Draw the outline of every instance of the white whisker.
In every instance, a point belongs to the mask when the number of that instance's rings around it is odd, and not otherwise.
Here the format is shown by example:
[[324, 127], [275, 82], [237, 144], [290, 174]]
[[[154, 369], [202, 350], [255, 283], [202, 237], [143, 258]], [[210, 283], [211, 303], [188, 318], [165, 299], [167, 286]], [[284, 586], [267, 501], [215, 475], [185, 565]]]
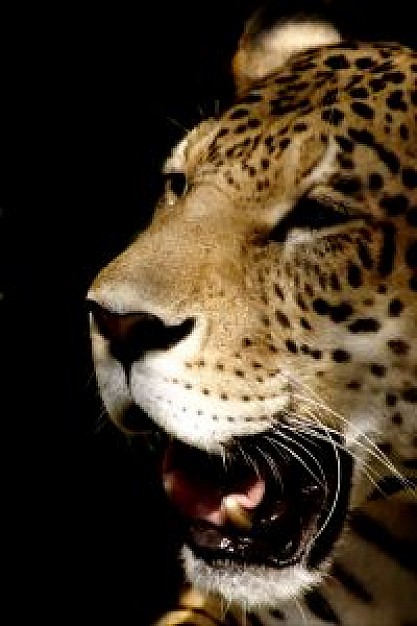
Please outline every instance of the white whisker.
[[254, 470], [255, 474], [259, 477], [260, 477], [260, 471], [258, 466], [256, 462], [242, 446], [240, 442], [237, 442], [237, 449], [238, 451], [242, 456], [247, 465], [252, 467]]
[[[361, 470], [371, 484], [378, 488], [378, 479], [382, 478], [384, 474], [380, 473], [368, 463], [364, 459], [348, 449], [342, 444], [335, 441], [334, 443], [337, 448], [349, 454], [357, 465], [360, 466]], [[313, 432], [307, 428], [303, 430], [302, 424], [296, 431], [298, 435], [310, 442], [312, 437], [324, 441], [328, 439], [318, 432]]]
[[185, 126], [177, 120], [176, 119], [169, 116], [167, 116], [166, 119], [175, 126], [179, 128], [185, 133], [189, 133], [190, 131], [190, 129]]
[[[277, 439], [270, 442], [274, 447], [278, 447], [285, 451], [292, 457], [298, 461], [307, 472], [316, 481], [319, 486], [326, 487], [321, 482], [320, 478], [314, 473], [308, 465], [293, 449]], [[287, 437], [287, 440], [292, 440]]]
[[[286, 440], [291, 442], [291, 443], [299, 448], [312, 460], [314, 464], [318, 469], [324, 482], [320, 484], [324, 485], [326, 483], [325, 474], [321, 464], [317, 458], [315, 457], [313, 453], [304, 446], [295, 438], [285, 434], [281, 430], [279, 434], [282, 437]], [[299, 431], [293, 430], [294, 433], [298, 434]]]
[[282, 491], [284, 487], [282, 477], [278, 467], [274, 460], [272, 456], [258, 446], [256, 447], [258, 451], [265, 460], [271, 470], [273, 476], [280, 485]]
[[[358, 429], [345, 418], [322, 402], [319, 402], [313, 398], [309, 398], [301, 395], [295, 395], [296, 398], [306, 403], [310, 403], [314, 408], [318, 408], [323, 412], [329, 413], [352, 430], [356, 431], [355, 436], [353, 440], [355, 445], [362, 448], [370, 456], [381, 463], [390, 473], [396, 476], [399, 480], [403, 481], [404, 486], [408, 485], [408, 481], [395, 466], [390, 460], [367, 435]], [[360, 437], [364, 442], [359, 441]]]

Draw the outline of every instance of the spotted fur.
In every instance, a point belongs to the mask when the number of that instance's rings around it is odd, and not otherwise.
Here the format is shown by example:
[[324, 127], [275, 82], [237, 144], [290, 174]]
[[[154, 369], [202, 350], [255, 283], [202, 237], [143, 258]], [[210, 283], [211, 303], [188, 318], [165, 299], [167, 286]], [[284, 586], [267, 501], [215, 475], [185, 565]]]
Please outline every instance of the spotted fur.
[[[126, 432], [141, 430], [131, 406], [140, 406], [162, 430], [184, 443], [214, 455], [223, 453], [236, 438], [255, 436], [274, 428], [305, 432], [313, 425], [340, 434], [355, 464], [346, 525], [330, 556], [312, 571], [294, 565], [277, 574], [270, 568], [234, 568], [225, 563], [206, 564], [187, 547], [182, 554], [188, 579], [214, 597], [186, 596], [185, 605], [159, 624], [238, 624], [242, 618], [232, 603], [243, 603], [247, 625], [290, 623], [403, 626], [417, 622], [416, 591], [415, 529], [403, 532], [416, 518], [412, 481], [417, 462], [417, 53], [398, 44], [342, 42], [333, 28], [311, 25], [323, 34], [319, 42], [303, 30], [304, 45], [277, 51], [276, 63], [271, 62], [274, 40], [282, 41], [283, 27], [266, 35], [244, 36], [234, 62], [238, 99], [220, 118], [203, 121], [175, 147], [163, 170], [168, 184], [149, 227], [134, 243], [99, 274], [89, 293], [93, 313], [92, 332], [95, 363], [100, 390], [111, 419]], [[403, 488], [400, 501], [394, 494], [375, 505], [375, 496], [392, 481]], [[212, 602], [217, 593], [226, 597], [226, 604]]]

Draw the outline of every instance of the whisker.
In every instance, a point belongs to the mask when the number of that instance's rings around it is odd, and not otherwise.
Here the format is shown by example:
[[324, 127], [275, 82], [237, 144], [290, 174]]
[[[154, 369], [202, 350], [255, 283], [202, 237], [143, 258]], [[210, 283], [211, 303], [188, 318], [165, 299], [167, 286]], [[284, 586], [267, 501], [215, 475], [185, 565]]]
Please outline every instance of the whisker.
[[[379, 472], [368, 463], [361, 457], [356, 454], [352, 451], [347, 449], [345, 446], [338, 442], [334, 442], [337, 448], [349, 454], [356, 464], [360, 466], [362, 472], [366, 476], [370, 483], [376, 487], [378, 487], [378, 479], [383, 478], [383, 474]], [[308, 440], [312, 437], [322, 440], [328, 440], [324, 436], [316, 432], [313, 433], [309, 430], [307, 430], [303, 433], [300, 429], [299, 433], [302, 437]]]
[[[407, 480], [389, 459], [368, 436], [357, 428], [341, 415], [326, 405], [314, 399], [299, 395], [295, 396], [304, 402], [312, 404], [313, 406], [329, 413], [335, 417], [350, 428], [355, 430], [354, 444], [362, 448], [371, 456], [378, 461], [389, 471], [399, 479], [404, 481], [404, 486], [409, 485]], [[359, 438], [363, 439], [365, 443], [360, 442]]]
[[110, 422], [106, 408], [103, 405], [95, 421], [93, 432], [96, 436], [97, 435], [110, 425]]
[[[357, 465], [359, 465], [364, 475], [366, 476], [370, 483], [377, 487], [378, 483], [378, 479], [383, 477], [383, 473], [379, 472], [363, 459], [359, 456], [355, 454], [351, 451], [346, 449], [346, 447], [339, 443], [335, 442], [336, 447], [350, 455]], [[305, 439], [309, 439], [309, 437], [313, 436], [317, 439], [326, 440], [328, 439], [322, 436], [317, 433], [312, 434], [310, 431], [306, 431], [306, 433], [300, 433]]]
[[97, 394], [98, 396], [98, 391], [97, 387], [96, 376], [94, 370], [92, 370], [90, 374], [89, 374], [85, 383], [85, 389], [88, 389], [93, 386], [96, 388]]
[[292, 457], [298, 461], [304, 468], [314, 479], [320, 486], [325, 487], [322, 483], [320, 479], [312, 470], [306, 462], [290, 447], [278, 440], [276, 440], [269, 442], [275, 447], [279, 447], [286, 451]]
[[237, 450], [242, 456], [247, 465], [252, 467], [254, 470], [255, 474], [260, 478], [261, 474], [258, 466], [256, 462], [250, 455], [243, 447], [239, 441], [237, 441]]
[[[311, 451], [307, 448], [300, 442], [295, 438], [285, 434], [282, 431], [278, 434], [286, 440], [297, 446], [299, 448], [311, 459], [318, 469], [325, 483], [326, 482], [325, 475], [324, 471], [321, 464]], [[291, 431], [298, 435], [298, 431], [294, 430]], [[304, 438], [308, 441], [307, 437]]]
[[229, 455], [228, 455], [226, 450], [222, 447], [220, 453], [221, 458], [224, 471], [225, 474], [227, 474], [229, 469], [230, 459]]
[[205, 111], [202, 105], [200, 103], [198, 106], [197, 104], [197, 109], [199, 116], [200, 119], [202, 120], [206, 118], [207, 116]]
[[326, 518], [312, 539], [312, 543], [317, 541], [317, 540], [324, 531], [330, 522], [337, 505], [339, 498], [341, 490], [341, 461], [339, 453], [337, 447], [333, 438], [329, 436], [328, 440], [333, 449], [335, 457], [337, 470], [336, 480], [336, 489], [333, 501]]
[[[326, 430], [327, 434], [340, 435], [340, 432], [325, 425], [311, 412], [307, 412], [311, 421], [306, 422], [306, 420], [302, 419], [298, 416], [295, 417], [291, 416], [288, 418], [292, 421], [292, 426], [284, 424], [289, 428], [292, 428], [299, 436], [304, 438], [311, 444], [311, 438], [322, 440], [327, 440], [320, 431]], [[378, 480], [382, 479], [384, 475], [382, 472], [378, 472], [372, 465], [366, 462], [366, 460], [354, 452], [354, 450], [350, 450], [340, 442], [334, 441], [336, 446], [351, 456], [355, 463], [360, 466], [362, 471], [369, 481], [375, 488], [379, 487]], [[358, 446], [363, 448], [368, 451], [366, 446], [358, 442]], [[310, 424], [314, 424], [312, 428], [309, 427]], [[320, 430], [316, 430], [318, 426]]]
[[175, 127], [179, 128], [185, 133], [191, 132], [190, 131], [190, 129], [185, 126], [177, 120], [176, 119], [169, 116], [166, 116], [167, 121], [174, 125]]
[[218, 119], [220, 116], [220, 101], [217, 97], [214, 102], [214, 114], [216, 119]]
[[[335, 495], [331, 506], [326, 518], [312, 539], [311, 543], [315, 542], [321, 534], [322, 534], [329, 523], [332, 517], [339, 498], [341, 487], [341, 462], [338, 448], [342, 448], [341, 447], [328, 432], [325, 425], [320, 424], [321, 433], [320, 434], [320, 439], [330, 444], [334, 452], [337, 470], [336, 477], [337, 478]], [[308, 450], [306, 450], [313, 458], [317, 463], [324, 479], [323, 487], [327, 490], [328, 486], [327, 481], [322, 466]], [[317, 430], [317, 425], [315, 428], [307, 430], [308, 434], [314, 437]], [[293, 432], [297, 432], [294, 428]]]
[[267, 452], [263, 450], [258, 446], [256, 446], [258, 451], [265, 460], [270, 469], [271, 469], [272, 475], [276, 481], [280, 486], [280, 487], [283, 492], [284, 486], [282, 476], [277, 465], [274, 460]]

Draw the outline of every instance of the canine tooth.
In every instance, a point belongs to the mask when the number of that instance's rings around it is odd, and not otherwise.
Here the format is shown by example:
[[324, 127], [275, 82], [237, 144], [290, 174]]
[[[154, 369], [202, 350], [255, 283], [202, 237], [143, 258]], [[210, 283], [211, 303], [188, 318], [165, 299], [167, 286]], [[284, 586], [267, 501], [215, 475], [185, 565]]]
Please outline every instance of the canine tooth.
[[242, 506], [234, 495], [230, 494], [223, 498], [222, 503], [226, 518], [233, 526], [242, 530], [250, 530], [252, 523], [252, 518], [251, 511]]

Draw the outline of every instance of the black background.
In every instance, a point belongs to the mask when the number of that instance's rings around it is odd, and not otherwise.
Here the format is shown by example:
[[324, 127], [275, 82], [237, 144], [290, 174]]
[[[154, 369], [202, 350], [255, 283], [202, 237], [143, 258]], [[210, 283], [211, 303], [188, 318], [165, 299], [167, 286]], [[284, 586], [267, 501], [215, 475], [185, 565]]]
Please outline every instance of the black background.
[[[6, 595], [13, 605], [13, 623], [40, 618], [45, 625], [81, 622], [147, 625], [174, 597], [179, 576], [172, 537], [173, 527], [151, 473], [148, 453], [141, 444], [132, 446], [105, 421], [95, 387], [88, 340], [85, 294], [94, 275], [148, 222], [159, 187], [159, 169], [165, 155], [186, 129], [228, 102], [232, 92], [228, 63], [245, 20], [259, 2], [215, 0], [195, 3], [174, 2], [88, 8], [71, 3], [2, 10], [0, 25], [1, 52], [0, 197], [1, 206], [2, 302], [3, 387], [2, 436], [4, 571], [11, 589]], [[406, 0], [385, 11], [375, 2], [345, 2], [340, 24], [350, 33], [414, 42]], [[297, 3], [282, 1], [278, 13]], [[323, 2], [331, 11], [336, 3]], [[321, 4], [306, 0], [302, 6]]]

